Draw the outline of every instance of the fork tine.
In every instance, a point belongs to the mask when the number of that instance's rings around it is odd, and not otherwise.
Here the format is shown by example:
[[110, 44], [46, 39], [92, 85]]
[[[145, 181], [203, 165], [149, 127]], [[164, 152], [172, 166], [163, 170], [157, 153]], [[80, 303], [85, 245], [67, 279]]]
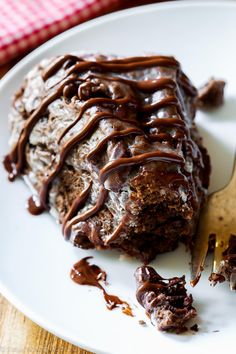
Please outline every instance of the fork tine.
[[196, 234], [196, 239], [193, 250], [192, 249], [191, 271], [191, 277], [190, 284], [194, 287], [198, 282], [200, 278], [202, 270], [203, 270], [206, 256], [208, 250], [209, 230], [207, 226], [209, 225], [207, 218], [208, 217], [207, 210], [207, 206], [202, 210], [201, 214]]
[[232, 185], [236, 187], [236, 147], [235, 145], [234, 157], [233, 170], [230, 182], [229, 181], [229, 185]]
[[[230, 235], [232, 232], [233, 225], [233, 221], [232, 219], [230, 223], [227, 222], [223, 224], [222, 223], [217, 232], [215, 247], [213, 265], [212, 270], [212, 274], [209, 278], [214, 280], [212, 281], [213, 285], [215, 283], [214, 279], [214, 275], [219, 276], [220, 276], [222, 265], [223, 257], [222, 253], [229, 247], [229, 243]], [[236, 195], [236, 151], [235, 149], [234, 157], [234, 161], [233, 170], [232, 174], [231, 179], [228, 185], [225, 189], [226, 192], [231, 194], [232, 201]], [[236, 275], [232, 273], [232, 281], [230, 277], [230, 284], [231, 288], [235, 287], [236, 279]], [[228, 200], [228, 204], [233, 211], [234, 203], [233, 205], [229, 204], [231, 200]], [[223, 209], [223, 214], [226, 210], [228, 209], [224, 210]], [[212, 277], [213, 274], [213, 278]]]
[[228, 234], [225, 234], [221, 229], [220, 233], [217, 234], [216, 239], [214, 254], [214, 258], [213, 262], [212, 273], [216, 274], [216, 275], [220, 274], [220, 269], [222, 258], [223, 257], [222, 254], [228, 247], [229, 243], [229, 238]]
[[[214, 285], [219, 279], [223, 277], [220, 273], [221, 269], [221, 262], [223, 258], [222, 253], [228, 248], [229, 240], [229, 236], [232, 231], [232, 226], [235, 231], [236, 227], [235, 219], [226, 218], [226, 223], [222, 224], [223, 218], [220, 214], [231, 215], [230, 211], [235, 210], [236, 190], [236, 150], [235, 150], [233, 174], [230, 182], [228, 186], [214, 193], [209, 196], [207, 204], [203, 209], [201, 213], [196, 235], [195, 244], [192, 250], [191, 275], [190, 285], [194, 286], [198, 283], [205, 261], [208, 249], [209, 234], [216, 234], [216, 241], [214, 255], [214, 259], [212, 267], [212, 273], [209, 279], [210, 279]], [[230, 283], [231, 289], [236, 289], [236, 272], [234, 272], [230, 278]], [[225, 194], [230, 197], [226, 202], [225, 198]]]
[[233, 292], [234, 291], [236, 290], [236, 272], [233, 271], [230, 276], [230, 288]]

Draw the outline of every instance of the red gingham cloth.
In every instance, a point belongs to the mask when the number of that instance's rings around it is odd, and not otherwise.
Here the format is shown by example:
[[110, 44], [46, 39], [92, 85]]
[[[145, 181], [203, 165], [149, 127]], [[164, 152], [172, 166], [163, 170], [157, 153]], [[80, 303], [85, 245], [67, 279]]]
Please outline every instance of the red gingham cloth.
[[25, 53], [31, 49], [37, 46], [59, 33], [77, 24], [106, 13], [117, 9], [122, 0], [0, 0], [0, 65], [5, 63], [10, 60]]

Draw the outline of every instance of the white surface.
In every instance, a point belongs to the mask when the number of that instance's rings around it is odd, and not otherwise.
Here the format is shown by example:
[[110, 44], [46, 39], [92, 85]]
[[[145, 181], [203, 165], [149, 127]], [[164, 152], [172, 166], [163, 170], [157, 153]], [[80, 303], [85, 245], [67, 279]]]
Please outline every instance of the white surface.
[[[146, 319], [143, 311], [134, 307], [135, 319], [124, 315], [118, 310], [107, 311], [102, 296], [98, 289], [78, 286], [69, 279], [71, 265], [83, 256], [94, 255], [94, 262], [105, 269], [108, 273], [110, 285], [107, 291], [119, 295], [132, 304], [136, 304], [133, 272], [140, 262], [133, 260], [119, 260], [119, 253], [88, 251], [76, 249], [64, 241], [59, 227], [49, 215], [34, 217], [28, 214], [25, 208], [25, 202], [30, 192], [21, 180], [10, 185], [1, 164], [0, 169], [0, 216], [1, 220], [0, 245], [0, 290], [12, 303], [33, 320], [50, 331], [71, 342], [93, 351], [104, 353], [132, 353], [139, 354], [160, 352], [180, 354], [205, 354], [208, 347], [215, 353], [229, 350], [235, 340], [236, 316], [236, 294], [229, 291], [227, 283], [214, 288], [210, 287], [207, 280], [209, 268], [207, 268], [198, 286], [192, 290], [199, 316], [198, 321], [200, 328], [199, 333], [179, 336], [159, 333], [150, 326], [146, 328], [138, 325], [138, 319]], [[57, 37], [32, 53], [7, 74], [0, 84], [0, 155], [3, 156], [8, 150], [7, 114], [9, 110], [10, 98], [22, 81], [24, 74], [43, 57], [64, 53], [74, 50], [91, 50], [132, 55], [144, 52], [152, 52], [175, 55], [181, 62], [185, 71], [197, 86], [213, 75], [227, 80], [226, 103], [222, 108], [210, 114], [197, 114], [197, 121], [212, 158], [213, 170], [211, 190], [221, 187], [227, 183], [231, 173], [233, 157], [233, 143], [236, 130], [236, 52], [235, 48], [236, 26], [236, 5], [224, 2], [212, 4], [202, 3], [177, 3], [147, 6], [107, 16], [75, 28]], [[153, 264], [162, 276], [189, 275], [189, 256], [182, 247], [175, 252], [158, 257]]]

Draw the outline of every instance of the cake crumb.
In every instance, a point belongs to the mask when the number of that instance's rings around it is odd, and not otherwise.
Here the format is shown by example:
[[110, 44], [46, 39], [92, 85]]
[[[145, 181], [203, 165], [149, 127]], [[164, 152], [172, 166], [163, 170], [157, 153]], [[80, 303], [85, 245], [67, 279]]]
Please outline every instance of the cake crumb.
[[195, 324], [189, 328], [192, 329], [190, 330], [197, 332], [199, 331], [199, 328], [197, 324]]
[[147, 326], [146, 322], [142, 320], [139, 320], [138, 323], [142, 326]]

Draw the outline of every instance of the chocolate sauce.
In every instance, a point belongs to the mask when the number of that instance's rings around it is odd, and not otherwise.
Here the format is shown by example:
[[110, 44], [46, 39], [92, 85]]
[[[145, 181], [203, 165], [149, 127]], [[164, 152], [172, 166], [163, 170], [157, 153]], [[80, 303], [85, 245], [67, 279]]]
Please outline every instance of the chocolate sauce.
[[13, 168], [11, 159], [9, 155], [8, 155], [4, 157], [3, 161], [3, 165], [5, 169], [8, 173], [8, 177], [9, 181], [13, 182], [15, 178], [15, 175], [13, 171]]
[[40, 202], [35, 200], [35, 196], [33, 196], [28, 199], [28, 203], [27, 208], [29, 212], [33, 215], [38, 215], [42, 214], [45, 210], [44, 206], [43, 208], [42, 205], [39, 203]]
[[89, 160], [93, 160], [94, 156], [95, 156], [100, 152], [101, 152], [106, 143], [110, 140], [118, 137], [122, 137], [127, 136], [132, 134], [139, 135], [144, 135], [144, 133], [141, 129], [135, 128], [128, 128], [128, 129], [115, 132], [112, 133], [107, 136], [99, 142], [95, 148], [88, 153], [87, 158]]
[[62, 226], [62, 230], [64, 234], [65, 227], [67, 222], [75, 216], [80, 207], [82, 207], [86, 201], [92, 187], [92, 183], [91, 180], [87, 188], [76, 198], [72, 204], [72, 205], [68, 212], [64, 218]]
[[99, 195], [97, 201], [95, 205], [85, 212], [69, 220], [66, 224], [64, 230], [64, 234], [66, 238], [69, 238], [71, 231], [72, 226], [76, 224], [81, 221], [84, 221], [98, 212], [102, 207], [105, 201], [108, 194], [108, 191], [102, 186], [101, 185]]
[[126, 79], [121, 77], [117, 77], [100, 75], [91, 74], [87, 77], [92, 78], [94, 78], [103, 80], [123, 83], [137, 89], [142, 92], [145, 93], [152, 93], [159, 89], [168, 88], [174, 88], [176, 87], [176, 83], [173, 79], [169, 78], [160, 78], [153, 80], [148, 80], [138, 81]]
[[125, 230], [125, 225], [127, 221], [128, 217], [127, 216], [123, 218], [119, 224], [115, 229], [113, 233], [107, 237], [104, 244], [107, 245], [114, 241], [120, 236], [121, 232]]
[[[50, 88], [50, 94], [43, 100], [39, 106], [26, 120], [17, 143], [9, 155], [5, 156], [4, 165], [9, 175], [10, 180], [23, 173], [26, 165], [25, 158], [25, 151], [31, 132], [42, 116], [46, 114], [48, 107], [52, 102], [61, 97], [67, 99], [72, 95], [77, 95], [82, 104], [75, 120], [63, 130], [58, 140], [59, 148], [59, 155], [50, 173], [43, 182], [39, 194], [39, 206], [32, 197], [29, 201], [29, 210], [32, 214], [36, 215], [47, 209], [49, 190], [54, 180], [60, 173], [69, 154], [78, 144], [92, 135], [101, 120], [111, 119], [127, 123], [129, 128], [113, 132], [106, 137], [92, 150], [88, 153], [87, 158], [92, 164], [95, 156], [102, 151], [109, 141], [118, 137], [122, 138], [131, 134], [142, 135], [149, 141], [164, 141], [169, 143], [176, 139], [180, 145], [184, 143], [196, 151], [196, 146], [191, 145], [191, 141], [184, 117], [184, 113], [181, 107], [181, 98], [176, 88], [177, 84], [176, 79], [167, 77], [141, 81], [120, 77], [120, 74], [159, 66], [176, 69], [181, 88], [191, 96], [196, 96], [196, 90], [182, 72], [179, 63], [172, 57], [159, 56], [141, 57], [134, 57], [122, 59], [90, 61], [73, 55], [65, 55], [57, 59], [43, 72], [42, 77], [45, 81], [55, 74], [62, 68], [65, 70], [65, 77], [57, 84]], [[182, 169], [184, 164], [184, 159], [176, 153], [160, 151], [152, 151], [129, 157], [122, 157], [106, 163], [99, 171], [99, 181], [101, 185], [97, 202], [93, 207], [82, 214], [76, 215], [90, 197], [91, 185], [77, 197], [63, 220], [63, 228], [64, 234], [68, 238], [71, 232], [72, 226], [80, 221], [84, 221], [98, 212], [104, 205], [108, 192], [103, 186], [107, 178], [113, 173], [127, 166], [138, 166], [153, 161], [177, 165]], [[116, 82], [126, 87], [122, 97], [117, 98], [107, 97], [93, 97], [89, 90], [96, 88], [96, 84], [90, 82], [92, 77], [110, 84]], [[97, 112], [92, 116], [81, 130], [66, 141], [66, 136], [81, 119], [86, 111], [93, 107], [99, 108]], [[150, 118], [152, 113], [159, 109], [174, 106], [179, 117], [159, 118]], [[146, 93], [154, 93], [161, 89], [171, 89], [173, 94], [159, 99], [155, 102], [147, 103], [144, 98]], [[124, 228], [120, 223], [107, 240], [107, 244], [117, 238]], [[168, 127], [176, 129], [175, 136], [159, 130]], [[175, 174], [175, 183], [181, 182], [182, 178]], [[195, 190], [192, 196], [192, 204], [197, 197]], [[123, 116], [118, 114], [119, 108], [124, 110]], [[150, 130], [154, 128], [158, 130], [154, 135]], [[192, 183], [191, 176], [186, 181]], [[84, 94], [82, 87], [86, 89]]]
[[121, 167], [138, 165], [152, 161], [164, 162], [169, 163], [175, 163], [179, 164], [183, 163], [183, 158], [175, 154], [157, 151], [153, 152], [150, 152], [135, 156], [127, 158], [120, 158], [116, 160], [112, 161], [108, 163], [100, 170], [99, 179], [101, 183], [104, 183], [110, 173], [116, 170]]
[[[101, 104], [105, 104], [115, 106], [122, 105], [130, 102], [129, 98], [115, 99], [106, 98], [102, 98], [98, 97], [100, 98], [92, 98], [85, 102], [83, 106], [81, 107], [80, 112], [75, 121], [71, 124], [64, 130], [59, 138], [58, 143], [60, 143], [60, 142], [67, 133], [69, 131], [77, 124], [85, 112], [86, 111], [90, 108]], [[118, 119], [118, 117], [110, 114], [110, 113], [103, 115], [98, 113], [97, 117], [104, 119], [105, 118], [113, 118]], [[86, 127], [81, 131], [84, 132], [88, 132], [90, 127], [93, 128], [92, 124], [87, 126], [89, 127], [84, 126]]]
[[101, 270], [101, 268], [93, 264], [89, 264], [88, 260], [94, 257], [85, 257], [75, 264], [72, 269], [70, 275], [73, 281], [80, 285], [88, 285], [96, 287], [100, 289], [103, 293], [107, 308], [112, 311], [115, 308], [121, 308], [123, 313], [130, 316], [133, 316], [133, 314], [129, 304], [125, 301], [121, 300], [118, 296], [108, 294], [104, 288], [99, 282], [106, 282], [107, 275], [105, 271]]
[[44, 81], [45, 81], [56, 73], [63, 65], [66, 61], [74, 60], [76, 62], [78, 61], [78, 57], [77, 57], [73, 55], [68, 54], [60, 57], [55, 61], [43, 72], [42, 77]]
[[145, 68], [149, 68], [157, 66], [172, 67], [179, 68], [179, 63], [175, 59], [171, 57], [157, 56], [152, 56], [150, 57], [133, 57], [124, 59], [120, 59], [104, 61], [82, 61], [78, 62], [68, 70], [68, 74], [75, 72], [81, 72], [89, 70], [94, 70], [100, 72], [109, 72], [120, 73], [124, 72], [124, 73]]

